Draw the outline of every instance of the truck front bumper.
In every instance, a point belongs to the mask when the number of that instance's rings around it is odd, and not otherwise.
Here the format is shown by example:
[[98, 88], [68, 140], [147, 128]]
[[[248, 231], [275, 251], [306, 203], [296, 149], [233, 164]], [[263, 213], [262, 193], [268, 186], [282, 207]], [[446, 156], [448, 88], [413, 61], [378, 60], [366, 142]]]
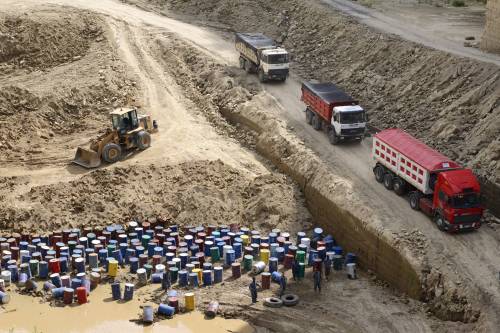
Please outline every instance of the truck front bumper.
[[341, 129], [340, 134], [341, 139], [358, 138], [363, 138], [365, 134], [365, 128], [355, 128], [351, 129]]
[[446, 226], [446, 230], [450, 232], [455, 232], [468, 231], [475, 230], [479, 229], [481, 225], [480, 221], [468, 223], [460, 223], [454, 224], [450, 223], [447, 221], [445, 221]]
[[274, 80], [282, 80], [287, 78], [289, 73], [289, 70], [287, 69], [282, 69], [278, 70], [270, 70], [266, 75], [267, 79]]

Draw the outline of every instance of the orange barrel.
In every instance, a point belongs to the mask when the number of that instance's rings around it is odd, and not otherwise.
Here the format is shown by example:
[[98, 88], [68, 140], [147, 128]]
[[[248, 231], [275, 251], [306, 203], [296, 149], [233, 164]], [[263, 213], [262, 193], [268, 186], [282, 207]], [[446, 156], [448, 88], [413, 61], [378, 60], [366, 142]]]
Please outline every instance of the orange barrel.
[[284, 268], [287, 269], [291, 269], [294, 259], [294, 255], [292, 254], [287, 254], [285, 255], [284, 264]]
[[236, 279], [241, 277], [241, 267], [239, 262], [235, 262], [237, 263], [232, 263], [231, 268], [232, 266], [232, 277]]
[[76, 289], [77, 299], [77, 300], [79, 304], [83, 304], [87, 303], [87, 291], [85, 287], [79, 287]]
[[271, 275], [269, 272], [263, 272], [261, 275], [261, 285], [263, 290], [270, 289]]

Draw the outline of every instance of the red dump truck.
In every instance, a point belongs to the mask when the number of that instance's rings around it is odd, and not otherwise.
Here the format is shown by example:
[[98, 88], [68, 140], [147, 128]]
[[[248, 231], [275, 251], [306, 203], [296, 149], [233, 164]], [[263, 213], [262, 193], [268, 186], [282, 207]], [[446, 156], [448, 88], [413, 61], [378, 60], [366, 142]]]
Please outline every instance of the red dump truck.
[[319, 130], [324, 129], [327, 133], [331, 144], [336, 145], [342, 140], [347, 139], [356, 139], [361, 141], [365, 134], [366, 122], [367, 119], [365, 111], [359, 106], [357, 101], [355, 100], [332, 83], [318, 83], [304, 82], [302, 85], [302, 92], [301, 99], [306, 105], [306, 120], [314, 129]]
[[386, 129], [374, 135], [372, 148], [373, 170], [376, 180], [381, 183], [389, 190], [394, 190], [399, 196], [409, 192], [409, 199], [411, 208], [422, 211], [432, 217], [440, 230], [453, 232], [457, 231], [478, 229], [481, 225], [481, 220], [483, 213], [483, 208], [480, 203], [480, 185], [471, 170], [462, 168], [456, 163], [400, 129]]

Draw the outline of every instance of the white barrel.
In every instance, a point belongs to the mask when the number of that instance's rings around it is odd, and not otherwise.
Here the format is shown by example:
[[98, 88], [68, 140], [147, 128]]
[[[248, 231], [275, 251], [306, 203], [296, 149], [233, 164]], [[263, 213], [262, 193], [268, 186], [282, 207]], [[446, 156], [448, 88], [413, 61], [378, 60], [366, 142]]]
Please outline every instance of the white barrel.
[[231, 245], [224, 245], [223, 248], [223, 259], [226, 260], [226, 255], [227, 251], [231, 250], [233, 249]]
[[185, 235], [184, 238], [185, 242], [189, 244], [189, 243], [193, 241], [193, 236], [191, 235]]
[[357, 278], [356, 273], [356, 264], [354, 263], [350, 263], [346, 265], [347, 277], [350, 279], [355, 279]]
[[252, 267], [252, 274], [259, 274], [263, 272], [265, 270], [266, 266], [265, 262], [261, 261], [257, 261], [259, 262], [254, 263]]
[[165, 272], [165, 268], [166, 269], [165, 265], [161, 264], [157, 264], [155, 267], [155, 272], [157, 273], [161, 273]]
[[145, 285], [147, 284], [147, 276], [146, 269], [142, 268], [138, 268], [140, 269], [137, 269], [137, 276], [140, 284]]
[[306, 247], [307, 245], [307, 250], [310, 250], [310, 239], [306, 237], [305, 237], [301, 239], [301, 244], [305, 245]]
[[6, 287], [10, 285], [11, 283], [11, 272], [6, 270], [5, 270], [1, 272], [1, 277], [4, 282], [4, 283]]

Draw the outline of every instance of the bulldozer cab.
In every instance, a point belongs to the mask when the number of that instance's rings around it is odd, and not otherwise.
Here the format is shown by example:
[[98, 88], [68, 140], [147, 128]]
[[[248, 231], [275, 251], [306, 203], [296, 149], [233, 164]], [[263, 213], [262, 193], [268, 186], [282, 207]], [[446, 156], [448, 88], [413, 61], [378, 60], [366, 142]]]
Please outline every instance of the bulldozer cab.
[[131, 131], [139, 127], [139, 122], [136, 108], [122, 108], [113, 111], [109, 114], [111, 114], [113, 129], [117, 130], [120, 135], [123, 135], [130, 131]]

